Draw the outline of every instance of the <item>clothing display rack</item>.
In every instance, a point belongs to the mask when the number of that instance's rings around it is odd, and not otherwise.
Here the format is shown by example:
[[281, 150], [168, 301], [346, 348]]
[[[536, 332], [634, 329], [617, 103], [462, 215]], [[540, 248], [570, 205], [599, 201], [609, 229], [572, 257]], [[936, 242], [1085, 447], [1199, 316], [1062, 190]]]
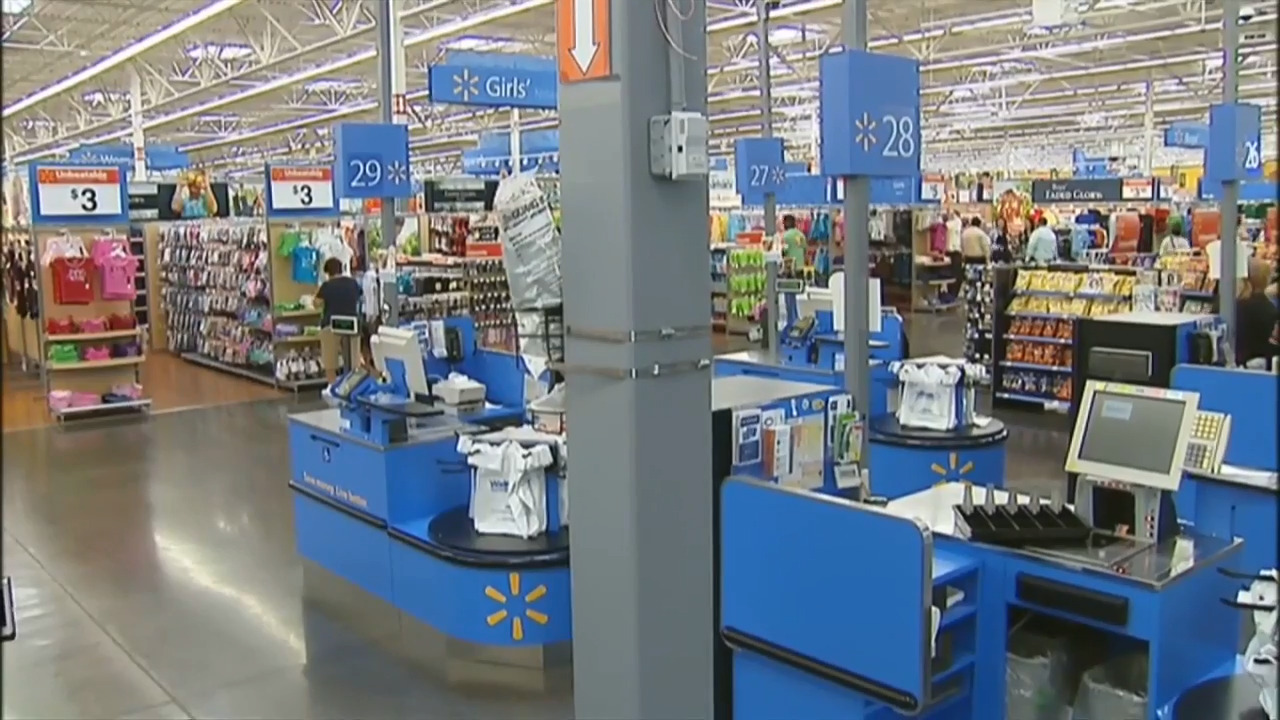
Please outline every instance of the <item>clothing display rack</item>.
[[994, 267], [993, 360], [992, 384], [995, 404], [1023, 407], [1034, 405], [1046, 410], [1065, 413], [1070, 409], [1073, 383], [1073, 347], [1077, 320], [1083, 317], [1100, 317], [1131, 310], [1138, 269], [1125, 266], [1095, 266], [1060, 264], [1047, 267], [1000, 266]]
[[20, 367], [23, 373], [36, 371], [41, 363], [39, 332], [40, 304], [38, 287], [39, 273], [32, 235], [29, 228], [17, 225], [3, 228], [3, 293], [6, 361]]
[[949, 247], [947, 223], [940, 207], [916, 208], [912, 213], [912, 251], [914, 258], [912, 265], [912, 294], [911, 309], [916, 312], [945, 312], [955, 309], [961, 304], [960, 289], [962, 278], [962, 264], [958, 250]]
[[270, 319], [271, 301], [268, 247], [264, 223], [259, 219], [213, 219], [173, 222], [163, 227], [159, 247], [159, 266], [163, 285], [162, 294], [167, 349], [192, 362], [268, 383], [274, 383], [274, 354]]
[[122, 411], [147, 411], [152, 401], [144, 396], [140, 372], [145, 355], [134, 307], [139, 260], [132, 253], [126, 224], [115, 227], [71, 229], [37, 229], [35, 236], [41, 266], [38, 279], [40, 306], [39, 344], [42, 358], [41, 376], [51, 415], [58, 421]]
[[354, 253], [346, 243], [336, 218], [294, 219], [277, 219], [268, 211], [268, 230], [272, 330], [275, 386], [297, 391], [305, 388], [323, 387], [325, 381], [320, 345], [321, 339], [319, 322], [322, 312], [313, 302], [322, 280], [322, 266], [328, 258], [337, 257], [347, 269]]
[[985, 367], [986, 371], [983, 383], [989, 383], [993, 373], [994, 346], [993, 333], [995, 310], [995, 268], [989, 264], [965, 264], [964, 269], [964, 297], [966, 317], [965, 330], [965, 358], [967, 362]]

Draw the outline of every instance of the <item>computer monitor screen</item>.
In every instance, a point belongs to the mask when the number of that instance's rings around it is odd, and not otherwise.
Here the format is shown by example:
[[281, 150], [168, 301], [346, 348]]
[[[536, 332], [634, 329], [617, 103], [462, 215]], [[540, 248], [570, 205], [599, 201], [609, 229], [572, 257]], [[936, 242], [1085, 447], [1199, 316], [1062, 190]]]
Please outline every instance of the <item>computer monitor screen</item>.
[[375, 362], [379, 370], [390, 377], [393, 382], [405, 382], [404, 390], [409, 393], [408, 400], [418, 400], [432, 397], [427, 378], [424, 358], [417, 334], [411, 331], [387, 327], [381, 327], [371, 340], [371, 345]]
[[1150, 352], [1111, 348], [1095, 347], [1089, 349], [1087, 375], [1095, 379], [1135, 383], [1150, 383], [1152, 374], [1152, 358]]
[[1067, 459], [1067, 471], [1087, 474], [1149, 487], [1176, 490], [1180, 480], [1182, 462], [1198, 402], [1198, 394], [1088, 380], [1081, 402], [1081, 412], [1078, 417]]

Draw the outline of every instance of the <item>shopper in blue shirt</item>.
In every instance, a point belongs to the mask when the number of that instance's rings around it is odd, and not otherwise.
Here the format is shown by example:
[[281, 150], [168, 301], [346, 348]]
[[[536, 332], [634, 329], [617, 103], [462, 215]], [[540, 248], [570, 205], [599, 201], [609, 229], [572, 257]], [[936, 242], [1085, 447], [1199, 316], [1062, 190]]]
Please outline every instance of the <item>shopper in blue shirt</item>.
[[1056, 235], [1053, 230], [1049, 228], [1047, 218], [1041, 217], [1037, 223], [1037, 227], [1030, 236], [1027, 243], [1025, 259], [1029, 262], [1041, 264], [1047, 264], [1058, 260], [1058, 244]]

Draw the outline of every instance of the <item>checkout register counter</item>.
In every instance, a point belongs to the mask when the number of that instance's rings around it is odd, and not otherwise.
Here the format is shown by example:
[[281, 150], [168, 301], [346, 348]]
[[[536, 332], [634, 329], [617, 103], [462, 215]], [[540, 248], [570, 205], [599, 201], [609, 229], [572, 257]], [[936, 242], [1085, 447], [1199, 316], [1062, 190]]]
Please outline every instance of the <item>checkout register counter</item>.
[[1280, 508], [1280, 491], [1277, 486], [1277, 472], [1280, 468], [1280, 452], [1277, 448], [1277, 410], [1280, 406], [1280, 375], [1262, 370], [1179, 364], [1172, 371], [1169, 386], [1199, 394], [1199, 412], [1184, 466], [1185, 472], [1178, 494], [1178, 507], [1181, 519], [1204, 533], [1226, 537], [1239, 537], [1246, 541], [1237, 569], [1248, 574], [1280, 566], [1277, 549]]
[[[446, 321], [446, 353], [425, 355], [417, 333], [382, 327], [371, 343], [380, 378], [359, 369], [343, 375], [326, 392], [337, 407], [291, 415], [289, 421], [296, 546], [301, 557], [444, 636], [463, 653], [472, 645], [485, 647], [488, 657], [502, 664], [539, 667], [570, 639], [568, 536], [558, 519], [555, 473], [548, 470], [547, 500], [552, 518], [545, 533], [531, 539], [478, 534], [468, 514], [472, 493], [472, 472], [459, 448], [461, 437], [484, 443], [489, 434], [524, 421], [526, 376], [519, 356], [477, 348], [469, 319]], [[480, 389], [448, 380], [451, 371], [460, 373], [484, 385]]]
[[[1020, 702], [1032, 701], [1041, 717], [1062, 717], [1074, 704], [1078, 718], [1193, 718], [1176, 707], [1182, 696], [1236, 657], [1243, 613], [1222, 601], [1237, 597], [1238, 581], [1224, 573], [1241, 552], [1242, 541], [1215, 537], [1176, 524], [1174, 500], [1198, 403], [1195, 393], [1092, 382], [1086, 385], [1065, 468], [1080, 475], [1080, 502], [1074, 505], [951, 481], [889, 502], [883, 508], [733, 477], [721, 487], [720, 632], [732, 651], [732, 715], [737, 720], [795, 717], [989, 719], [1018, 716]], [[1078, 671], [1062, 688], [1031, 687], [1032, 698], [1020, 696], [1005, 665], [1027, 623], [1056, 625]], [[1123, 689], [1107, 697], [1107, 667], [1118, 658], [1137, 658]], [[1131, 703], [1106, 705], [1127, 695]], [[1197, 720], [1235, 715], [1198, 715]]]
[[[547, 530], [528, 538], [478, 533], [468, 511], [478, 482], [463, 453], [465, 444], [502, 442], [500, 425], [525, 422], [524, 375], [515, 356], [478, 349], [464, 339], [462, 357], [439, 358], [423, 352], [414, 335], [383, 328], [372, 345], [382, 379], [355, 373], [342, 376], [328, 392], [338, 408], [295, 414], [289, 418], [297, 550], [306, 561], [374, 597], [435, 639], [443, 636], [446, 658], [472, 659], [530, 670], [548, 670], [568, 659], [571, 631], [568, 510], [559, 502], [566, 465], [558, 459], [546, 472]], [[708, 493], [730, 474], [748, 475], [767, 482], [814, 489], [836, 487], [827, 456], [838, 437], [828, 435], [827, 422], [846, 427], [851, 404], [848, 394], [830, 385], [741, 376], [712, 380], [713, 470]], [[489, 391], [483, 407], [457, 409], [432, 397], [438, 384], [428, 385], [426, 377], [447, 375], [448, 365], [483, 383]], [[727, 668], [728, 654], [722, 646], [719, 662]]]
[[[743, 351], [718, 355], [713, 362], [715, 376], [749, 376], [844, 387], [845, 359], [842, 276], [839, 272], [832, 279], [833, 289], [806, 287], [782, 294], [786, 323], [779, 335], [779, 348]], [[905, 336], [902, 317], [892, 308], [880, 310], [879, 302], [872, 302], [869, 347], [873, 396], [869, 402], [872, 416], [888, 412], [888, 397], [892, 389], [893, 377], [887, 370], [887, 364], [905, 357]], [[878, 285], [873, 291], [873, 297], [878, 301]]]

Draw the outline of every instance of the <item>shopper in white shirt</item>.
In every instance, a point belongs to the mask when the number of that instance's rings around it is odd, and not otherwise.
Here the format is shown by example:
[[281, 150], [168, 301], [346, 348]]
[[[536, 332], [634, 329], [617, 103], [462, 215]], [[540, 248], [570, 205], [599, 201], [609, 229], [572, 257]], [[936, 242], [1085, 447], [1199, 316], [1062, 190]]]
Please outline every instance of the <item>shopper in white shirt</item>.
[[966, 263], [990, 263], [992, 251], [990, 238], [982, 228], [981, 218], [973, 217], [961, 233], [961, 252]]
[[1058, 248], [1057, 237], [1053, 230], [1049, 227], [1047, 218], [1041, 217], [1038, 222], [1037, 227], [1031, 234], [1027, 242], [1025, 259], [1029, 262], [1043, 264], [1047, 264], [1058, 260]]

